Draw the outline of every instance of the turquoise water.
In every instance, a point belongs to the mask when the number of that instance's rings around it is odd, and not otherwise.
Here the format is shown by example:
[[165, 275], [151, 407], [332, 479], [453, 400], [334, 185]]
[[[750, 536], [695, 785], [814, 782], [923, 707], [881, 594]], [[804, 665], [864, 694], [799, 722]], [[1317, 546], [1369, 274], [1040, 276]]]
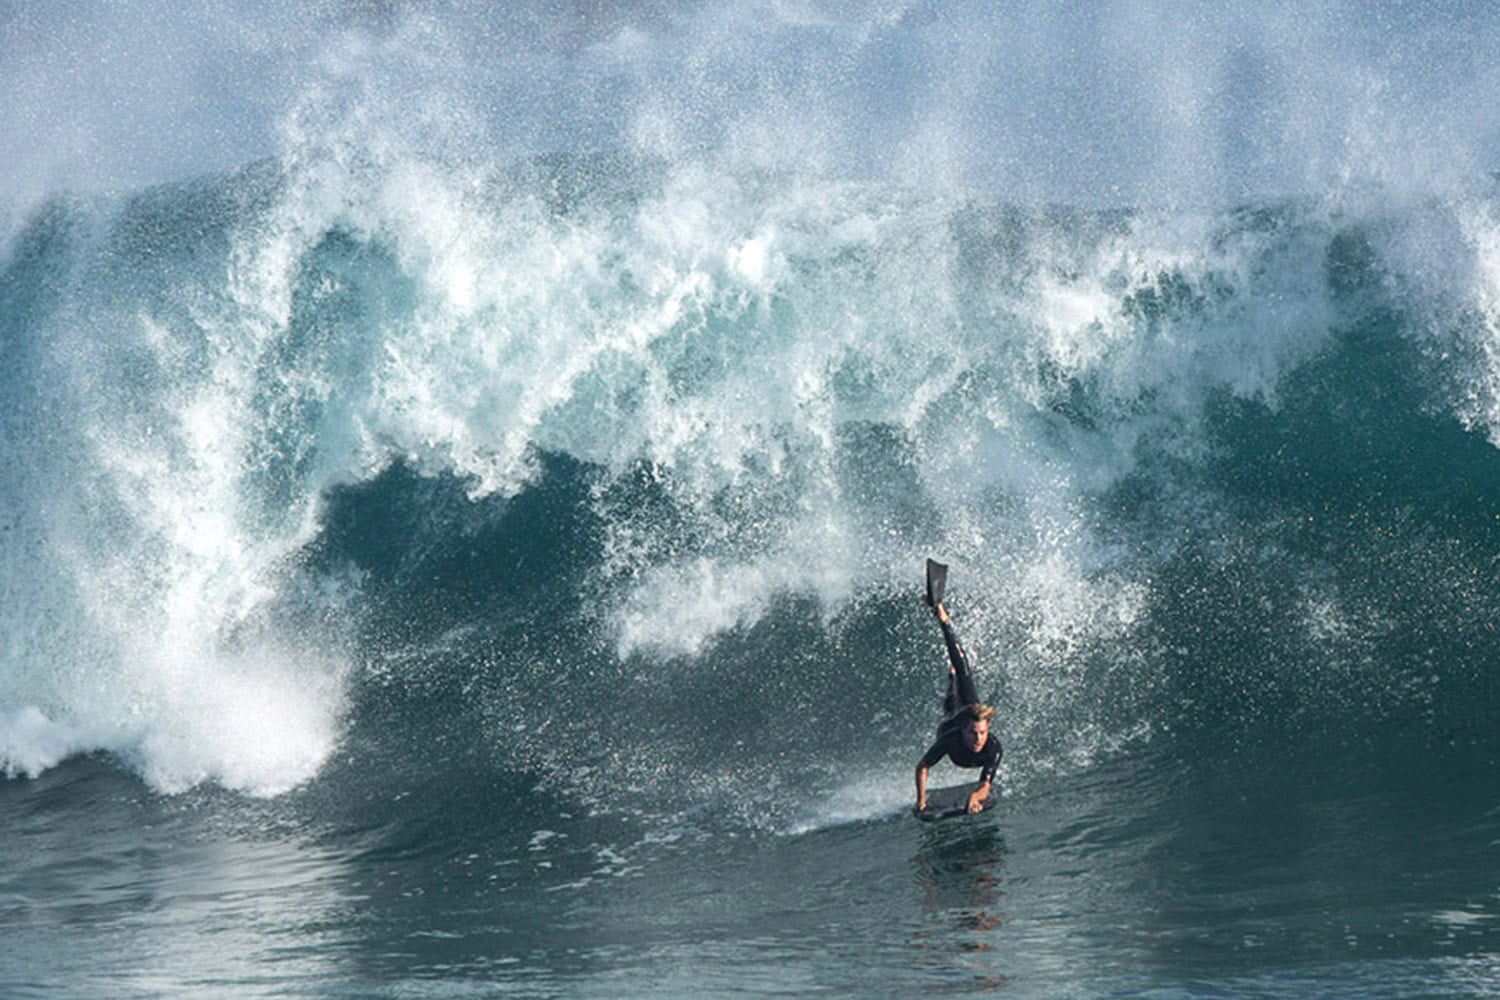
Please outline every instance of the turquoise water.
[[[0, 994], [141, 996], [1489, 996], [1500, 987], [1496, 713], [1500, 227], [1480, 72], [1500, 22], [1457, 4], [1440, 18], [1335, 5], [1247, 14], [1101, 5], [1089, 14], [918, 4], [871, 12], [835, 5], [577, 10], [224, 8], [213, 32], [173, 7], [0, 14], [9, 137], [0, 267]], [[912, 768], [931, 734], [946, 678], [941, 636], [920, 600], [925, 558], [951, 563], [949, 605], [998, 712], [1004, 801], [983, 816], [927, 825], [910, 818]], [[175, 56], [156, 84], [103, 97], [150, 49]], [[1178, 33], [1181, 58], [1154, 58], [1164, 25]]]

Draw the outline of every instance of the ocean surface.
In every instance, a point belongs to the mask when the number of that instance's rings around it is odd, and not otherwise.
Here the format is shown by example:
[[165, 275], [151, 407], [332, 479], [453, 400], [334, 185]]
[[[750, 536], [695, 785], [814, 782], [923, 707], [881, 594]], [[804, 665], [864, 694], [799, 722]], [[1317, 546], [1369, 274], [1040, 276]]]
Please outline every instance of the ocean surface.
[[[1253, 14], [1194, 4], [652, 4], [99, 6], [0, 6], [0, 188], [0, 997], [1488, 997], [1500, 994], [1500, 101], [1500, 18], [1482, 5], [1272, 4]], [[940, 632], [921, 600], [924, 559], [950, 563], [948, 605], [997, 714], [1003, 801], [984, 815], [925, 825], [912, 819], [912, 770], [937, 724], [947, 669]]]

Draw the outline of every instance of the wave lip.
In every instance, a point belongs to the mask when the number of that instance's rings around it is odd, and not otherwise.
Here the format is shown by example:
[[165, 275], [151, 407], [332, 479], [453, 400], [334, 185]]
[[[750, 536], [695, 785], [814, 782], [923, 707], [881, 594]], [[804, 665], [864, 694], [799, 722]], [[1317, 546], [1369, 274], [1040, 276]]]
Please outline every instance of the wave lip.
[[[263, 664], [255, 669], [217, 667], [199, 670], [195, 680], [179, 675], [171, 688], [148, 695], [143, 686], [136, 697], [106, 713], [94, 706], [76, 704], [55, 719], [33, 704], [0, 715], [0, 772], [9, 777], [35, 777], [75, 755], [104, 751], [128, 763], [150, 786], [164, 793], [178, 793], [208, 782], [259, 796], [282, 794], [314, 777], [339, 744], [344, 696], [339, 686], [306, 669], [299, 678], [285, 663], [270, 669]], [[134, 678], [139, 686], [147, 677], [160, 682], [163, 675], [139, 669]]]
[[90, 742], [72, 726], [54, 721], [35, 706], [26, 706], [18, 710], [0, 714], [0, 772], [11, 779], [20, 776], [33, 778], [64, 760], [90, 747]]

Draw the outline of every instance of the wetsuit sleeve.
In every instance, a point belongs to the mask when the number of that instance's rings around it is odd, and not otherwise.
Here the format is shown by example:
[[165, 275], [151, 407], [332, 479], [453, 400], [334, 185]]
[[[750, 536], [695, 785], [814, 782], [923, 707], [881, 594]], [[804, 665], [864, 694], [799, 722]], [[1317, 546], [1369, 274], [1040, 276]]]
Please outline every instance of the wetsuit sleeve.
[[940, 761], [947, 752], [947, 739], [939, 738], [928, 749], [919, 762], [921, 767], [930, 768]]
[[992, 736], [989, 740], [983, 760], [980, 778], [981, 782], [993, 782], [1003, 754], [1003, 748], [999, 740]]

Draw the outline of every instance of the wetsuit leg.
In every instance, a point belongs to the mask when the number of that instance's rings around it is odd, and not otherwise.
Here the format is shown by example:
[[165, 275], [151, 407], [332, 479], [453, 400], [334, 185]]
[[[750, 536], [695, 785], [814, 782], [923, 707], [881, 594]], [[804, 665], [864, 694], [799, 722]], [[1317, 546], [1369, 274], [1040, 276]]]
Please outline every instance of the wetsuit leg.
[[978, 703], [980, 699], [972, 677], [966, 652], [961, 645], [951, 624], [940, 622], [952, 669], [949, 679], [944, 701], [944, 718], [947, 719], [964, 706], [968, 704]]

